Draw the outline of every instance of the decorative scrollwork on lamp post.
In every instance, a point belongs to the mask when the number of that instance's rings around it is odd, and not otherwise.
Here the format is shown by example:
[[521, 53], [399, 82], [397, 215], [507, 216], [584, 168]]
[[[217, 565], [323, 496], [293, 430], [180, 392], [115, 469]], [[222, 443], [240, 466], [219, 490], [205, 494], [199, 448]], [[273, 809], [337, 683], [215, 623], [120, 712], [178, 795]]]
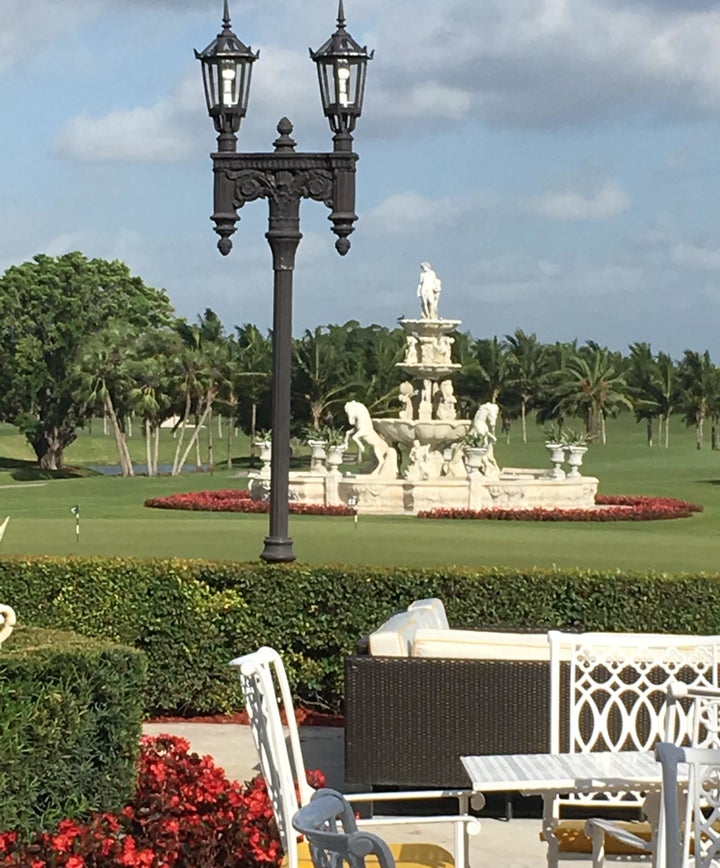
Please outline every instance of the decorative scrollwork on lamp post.
[[316, 51], [309, 50], [312, 60], [316, 63], [324, 113], [334, 134], [332, 153], [297, 153], [292, 124], [285, 116], [278, 124], [273, 153], [237, 153], [237, 133], [247, 109], [252, 66], [259, 57], [232, 32], [228, 1], [224, 1], [223, 29], [204, 51], [195, 53], [202, 65], [207, 107], [217, 132], [217, 151], [211, 155], [214, 174], [214, 220], [220, 253], [229, 254], [240, 208], [248, 202], [263, 198], [269, 201], [269, 222], [266, 236], [272, 253], [274, 276], [273, 326], [272, 419], [273, 448], [271, 462], [270, 523], [261, 558], [273, 562], [291, 562], [296, 558], [288, 532], [288, 511], [290, 439], [290, 395], [292, 340], [292, 280], [296, 250], [302, 236], [299, 229], [299, 206], [302, 198], [323, 202], [330, 210], [329, 218], [337, 238], [335, 245], [340, 256], [348, 252], [355, 221], [355, 177], [357, 156], [352, 149], [352, 132], [361, 113], [367, 64], [374, 54], [358, 44], [346, 30], [343, 3], [339, 3], [336, 32]]

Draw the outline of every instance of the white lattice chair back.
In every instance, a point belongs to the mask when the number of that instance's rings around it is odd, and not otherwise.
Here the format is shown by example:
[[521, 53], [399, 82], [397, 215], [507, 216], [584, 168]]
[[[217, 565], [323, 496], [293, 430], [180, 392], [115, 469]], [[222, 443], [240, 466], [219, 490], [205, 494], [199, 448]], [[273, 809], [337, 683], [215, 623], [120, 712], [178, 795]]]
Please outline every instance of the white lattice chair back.
[[[300, 806], [307, 805], [314, 791], [307, 783], [300, 742], [289, 685], [282, 660], [274, 649], [263, 647], [256, 652], [233, 659], [230, 665], [238, 670], [241, 682], [253, 737], [260, 759], [261, 771], [265, 780], [289, 868], [296, 868], [298, 861], [298, 849], [297, 838], [292, 828], [292, 819]], [[288, 724], [285, 728], [282, 723], [281, 710], [285, 712]], [[295, 786], [296, 780], [299, 794], [298, 799]]]
[[14, 610], [11, 606], [4, 604], [0, 604], [0, 646], [7, 639], [12, 632], [16, 624], [16, 614]]
[[[550, 631], [551, 667], [551, 752], [586, 752], [593, 751], [652, 750], [657, 742], [668, 738], [667, 697], [669, 684], [679, 682], [695, 687], [713, 688], [718, 686], [718, 665], [720, 661], [720, 636], [697, 636], [662, 634], [624, 634], [594, 633], [572, 634]], [[678, 714], [673, 738], [679, 743], [691, 741], [692, 714]], [[639, 794], [621, 794], [616, 798], [600, 797], [607, 802], [629, 805], [642, 801]], [[592, 797], [575, 794], [568, 801], [595, 801]], [[563, 688], [563, 669], [565, 665], [567, 680]]]
[[[716, 868], [720, 863], [720, 749], [679, 747], [663, 741], [656, 746], [656, 757], [662, 766], [663, 784], [663, 801], [661, 825], [663, 829], [663, 840], [658, 865], [662, 868], [683, 868], [692, 864], [697, 868]], [[688, 801], [683, 811], [683, 802], [686, 797]]]
[[671, 682], [668, 688], [667, 708], [668, 712], [668, 725], [664, 740], [685, 746], [720, 749], [720, 687], [693, 687], [681, 682]]

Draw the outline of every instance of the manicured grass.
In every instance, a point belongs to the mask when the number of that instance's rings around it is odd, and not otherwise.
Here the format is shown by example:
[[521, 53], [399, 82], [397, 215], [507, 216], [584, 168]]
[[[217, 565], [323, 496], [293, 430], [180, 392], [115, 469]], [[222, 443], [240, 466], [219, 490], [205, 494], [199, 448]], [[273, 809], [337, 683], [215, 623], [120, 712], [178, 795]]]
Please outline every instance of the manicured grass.
[[[291, 531], [299, 561], [315, 563], [340, 562], [384, 564], [435, 565], [579, 566], [599, 569], [716, 572], [720, 569], [720, 452], [694, 449], [694, 434], [675, 421], [669, 449], [645, 446], [644, 428], [627, 418], [610, 422], [608, 446], [593, 444], [585, 459], [584, 473], [599, 477], [602, 493], [667, 495], [703, 504], [704, 512], [689, 519], [657, 522], [592, 524], [578, 523], [539, 524], [520, 522], [421, 520], [410, 517], [361, 517], [356, 525], [351, 518], [291, 516]], [[187, 557], [220, 560], [254, 560], [261, 550], [268, 523], [265, 515], [170, 512], [143, 508], [144, 498], [179, 491], [245, 486], [244, 468], [153, 479], [101, 477], [38, 480], [32, 485], [15, 480], [12, 470], [0, 470], [0, 519], [10, 513], [11, 522], [0, 549], [3, 554], [58, 554]], [[532, 426], [530, 443], [522, 445], [516, 423], [509, 446], [502, 437], [495, 451], [501, 466], [549, 467], [542, 430]], [[97, 463], [99, 454], [114, 462], [113, 440], [97, 433], [81, 437], [68, 453], [68, 463]], [[0, 426], [0, 455], [15, 459], [30, 456], [17, 454], [23, 443], [8, 426]], [[81, 540], [76, 543], [72, 505], [80, 506]], [[143, 459], [143, 442], [139, 436], [132, 441], [136, 460]], [[20, 477], [33, 480], [38, 476], [25, 466]], [[169, 456], [173, 444], [169, 436], [163, 446]], [[0, 459], [0, 469], [10, 463]]]

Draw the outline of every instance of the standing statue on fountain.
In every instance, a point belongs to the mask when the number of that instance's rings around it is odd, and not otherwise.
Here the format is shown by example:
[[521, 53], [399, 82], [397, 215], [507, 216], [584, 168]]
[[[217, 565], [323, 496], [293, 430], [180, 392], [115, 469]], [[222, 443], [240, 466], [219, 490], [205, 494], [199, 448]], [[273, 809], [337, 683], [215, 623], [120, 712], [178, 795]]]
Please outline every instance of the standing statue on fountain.
[[422, 262], [417, 294], [421, 301], [421, 315], [423, 319], [434, 320], [439, 320], [438, 308], [439, 298], [442, 288], [441, 282], [428, 262]]

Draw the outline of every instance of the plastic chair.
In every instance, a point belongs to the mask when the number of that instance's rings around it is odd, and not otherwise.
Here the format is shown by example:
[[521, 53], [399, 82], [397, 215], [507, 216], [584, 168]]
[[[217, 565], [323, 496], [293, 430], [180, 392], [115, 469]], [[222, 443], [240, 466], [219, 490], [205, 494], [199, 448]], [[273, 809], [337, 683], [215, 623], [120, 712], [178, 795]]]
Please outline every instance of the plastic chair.
[[453, 865], [451, 855], [439, 845], [418, 843], [407, 845], [389, 845], [375, 834], [358, 830], [351, 804], [338, 792], [331, 789], [321, 789], [314, 793], [309, 804], [298, 811], [293, 818], [293, 826], [307, 841], [314, 868], [343, 868], [347, 863], [353, 868], [364, 868], [368, 856], [374, 856], [380, 868], [419, 868], [424, 865], [436, 868], [449, 868]]
[[[236, 658], [229, 664], [237, 669], [241, 681], [253, 736], [259, 755], [261, 771], [265, 779], [285, 854], [286, 868], [298, 868], [308, 857], [306, 848], [300, 848], [292, 829], [292, 819], [298, 809], [309, 804], [314, 791], [308, 784], [288, 679], [280, 655], [273, 648], [263, 647], [256, 652]], [[379, 817], [363, 821], [363, 825], [382, 825], [451, 823], [454, 827], [454, 846], [455, 864], [460, 868], [468, 868], [468, 836], [479, 833], [480, 823], [468, 811], [472, 800], [473, 807], [480, 810], [485, 800], [468, 790], [424, 790], [386, 793], [352, 794], [347, 797], [350, 803], [446, 798], [452, 797], [458, 800], [459, 813], [455, 815], [409, 817], [405, 816]], [[282, 722], [281, 709], [285, 712], [287, 737]]]
[[[679, 747], [671, 743], [663, 742], [655, 746], [656, 757], [662, 766], [663, 786], [661, 826], [663, 834], [660, 840], [658, 864], [664, 868], [684, 868], [693, 861], [695, 868], [715, 868], [720, 862], [720, 749]], [[681, 792], [686, 792], [686, 809], [681, 808]], [[687, 771], [687, 785], [684, 779]], [[681, 763], [687, 765], [680, 769]]]

